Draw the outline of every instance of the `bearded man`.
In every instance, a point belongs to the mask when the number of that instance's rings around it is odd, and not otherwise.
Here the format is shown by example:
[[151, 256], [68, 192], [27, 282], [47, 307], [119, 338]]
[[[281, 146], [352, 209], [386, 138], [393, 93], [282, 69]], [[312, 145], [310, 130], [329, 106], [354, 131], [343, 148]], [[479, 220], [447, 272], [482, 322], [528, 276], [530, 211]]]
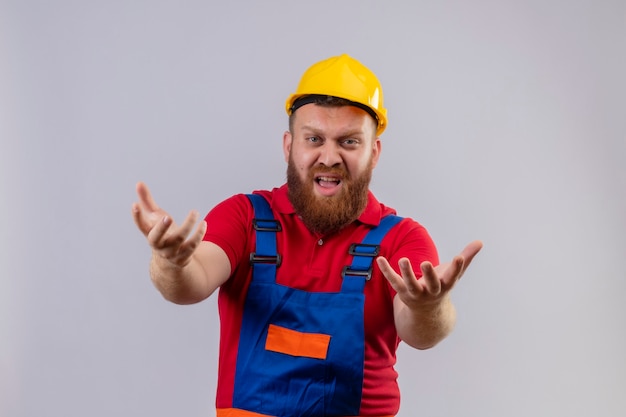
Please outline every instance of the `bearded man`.
[[179, 227], [155, 202], [144, 183], [137, 184], [138, 202], [133, 205], [133, 218], [152, 248], [151, 279], [166, 299], [181, 304], [201, 302], [219, 288], [220, 352], [216, 406], [218, 417], [395, 416], [399, 410], [400, 397], [395, 366], [397, 347], [401, 341], [420, 350], [433, 347], [452, 331], [456, 314], [448, 294], [483, 245], [473, 241], [452, 262], [439, 265], [436, 248], [425, 228], [413, 219], [398, 217], [395, 210], [378, 202], [368, 186], [381, 153], [381, 134], [388, 124], [379, 81], [369, 69], [346, 54], [319, 62], [306, 70], [295, 93], [286, 100], [290, 128], [283, 136], [283, 150], [287, 166], [287, 183], [275, 189], [235, 195], [214, 207], [194, 231], [198, 213], [192, 212]]

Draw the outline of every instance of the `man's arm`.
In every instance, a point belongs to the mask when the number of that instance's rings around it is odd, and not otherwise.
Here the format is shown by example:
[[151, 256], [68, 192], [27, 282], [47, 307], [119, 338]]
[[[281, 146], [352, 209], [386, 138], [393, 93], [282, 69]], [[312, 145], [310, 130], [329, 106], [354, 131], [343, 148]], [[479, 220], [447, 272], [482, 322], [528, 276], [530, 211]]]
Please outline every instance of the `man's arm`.
[[227, 281], [230, 275], [230, 262], [225, 252], [218, 246], [211, 242], [201, 242], [185, 266], [175, 264], [153, 252], [150, 264], [150, 275], [153, 283], [163, 296], [167, 300], [177, 304], [191, 304], [199, 302], [207, 298], [220, 286]]
[[482, 242], [476, 241], [471, 243], [458, 255], [451, 262], [434, 267], [430, 262], [424, 262], [420, 265], [422, 277], [418, 280], [408, 259], [404, 258], [400, 259], [399, 264], [401, 275], [396, 273], [386, 259], [382, 257], [376, 259], [382, 272], [397, 293], [394, 299], [394, 315], [396, 329], [400, 338], [406, 343], [413, 347], [420, 349], [426, 349], [434, 346], [446, 337], [453, 329], [456, 319], [456, 311], [450, 299], [450, 292], [482, 247]]
[[231, 270], [229, 260], [225, 252], [218, 246], [209, 242], [203, 242], [202, 239], [206, 231], [206, 222], [202, 221], [192, 234], [193, 229], [198, 217], [197, 212], [191, 212], [180, 226], [175, 225], [171, 217], [155, 203], [146, 185], [140, 182], [137, 186], [138, 202], [133, 204], [132, 209], [133, 218], [139, 230], [143, 233], [152, 249], [152, 258], [150, 264], [150, 272], [151, 278], [156, 287], [167, 300], [180, 304], [189, 304], [201, 301], [208, 297], [229, 278]]

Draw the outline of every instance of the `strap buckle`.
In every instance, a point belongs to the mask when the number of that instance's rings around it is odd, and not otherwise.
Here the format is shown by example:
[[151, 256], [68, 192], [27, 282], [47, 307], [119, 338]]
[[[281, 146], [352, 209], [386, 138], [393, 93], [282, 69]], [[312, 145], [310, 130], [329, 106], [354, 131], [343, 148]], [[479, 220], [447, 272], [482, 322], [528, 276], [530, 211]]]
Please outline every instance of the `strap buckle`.
[[380, 245], [359, 243], [352, 243], [349, 249], [349, 254], [356, 256], [377, 257], [380, 252]]
[[282, 230], [280, 223], [276, 220], [272, 219], [261, 219], [253, 218], [253, 225], [254, 229], [258, 231], [269, 232], [278, 232]]
[[266, 264], [275, 264], [277, 267], [281, 265], [282, 261], [282, 257], [278, 254], [274, 256], [263, 255], [259, 255], [258, 256], [256, 252], [254, 252], [250, 254], [250, 263], [253, 264], [257, 263]]
[[372, 277], [372, 273], [373, 269], [370, 265], [370, 268], [366, 270], [353, 269], [351, 266], [344, 266], [341, 275], [343, 279], [347, 276], [345, 275], [356, 277], [365, 277], [366, 281], [369, 281]]

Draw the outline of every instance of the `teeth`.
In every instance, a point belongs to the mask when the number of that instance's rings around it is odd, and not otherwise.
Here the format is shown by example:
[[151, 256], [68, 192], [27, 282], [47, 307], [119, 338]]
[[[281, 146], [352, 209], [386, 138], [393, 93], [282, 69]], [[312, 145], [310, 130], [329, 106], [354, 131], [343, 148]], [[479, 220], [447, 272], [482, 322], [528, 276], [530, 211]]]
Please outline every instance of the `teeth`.
[[318, 177], [317, 179], [318, 181], [331, 182], [339, 182], [340, 180], [336, 178], [330, 177]]

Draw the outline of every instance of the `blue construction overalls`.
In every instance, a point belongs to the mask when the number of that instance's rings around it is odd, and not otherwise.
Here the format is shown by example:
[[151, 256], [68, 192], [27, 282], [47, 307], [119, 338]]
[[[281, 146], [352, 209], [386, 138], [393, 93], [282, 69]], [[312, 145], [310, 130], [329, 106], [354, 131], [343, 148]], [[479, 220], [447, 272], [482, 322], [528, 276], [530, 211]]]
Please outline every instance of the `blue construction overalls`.
[[354, 262], [342, 270], [343, 282], [339, 293], [313, 293], [276, 284], [276, 270], [281, 261], [276, 249], [276, 233], [280, 231], [280, 224], [276, 221], [266, 200], [258, 195], [248, 195], [255, 210], [256, 250], [251, 256], [253, 271], [244, 309], [236, 367], [233, 400], [233, 408], [275, 417], [334, 416], [355, 416], [359, 414], [362, 392], [364, 357], [364, 286], [371, 276], [373, 259], [378, 253], [380, 243], [385, 235], [402, 218], [395, 216], [388, 216], [382, 219], [380, 225], [369, 232], [361, 243], [351, 245], [350, 250]]

